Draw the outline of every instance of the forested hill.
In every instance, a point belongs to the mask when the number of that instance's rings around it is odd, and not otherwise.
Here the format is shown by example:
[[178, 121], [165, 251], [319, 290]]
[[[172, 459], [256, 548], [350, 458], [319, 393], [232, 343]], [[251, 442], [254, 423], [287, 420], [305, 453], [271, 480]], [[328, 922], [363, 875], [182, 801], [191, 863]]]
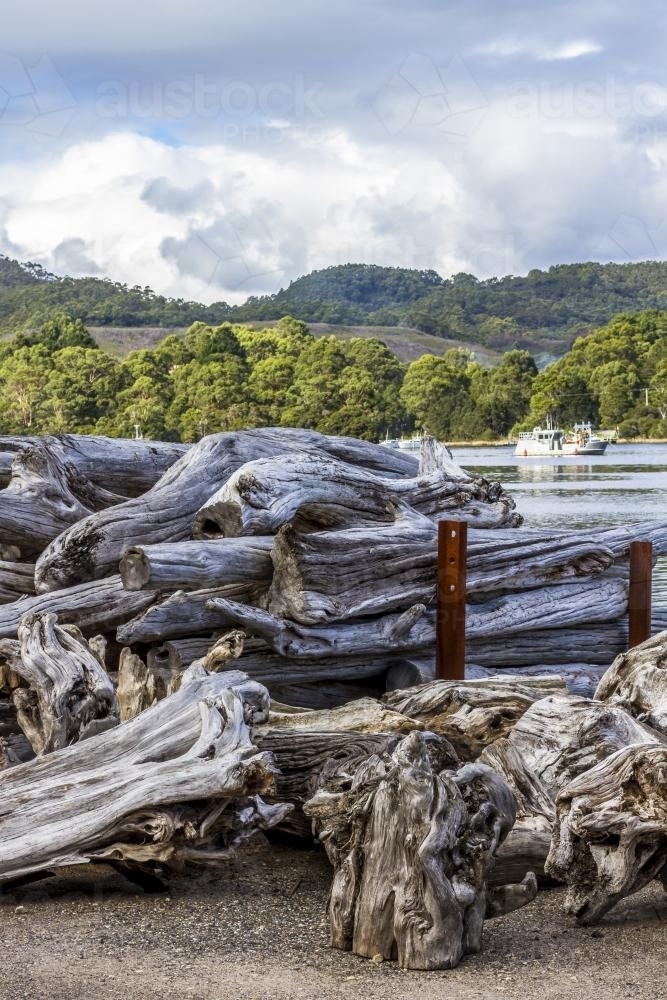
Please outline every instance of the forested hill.
[[223, 301], [207, 305], [159, 296], [151, 288], [131, 287], [98, 277], [83, 278], [55, 277], [33, 264], [22, 264], [0, 256], [0, 333], [5, 335], [40, 326], [57, 310], [79, 318], [91, 326], [148, 327], [185, 327], [198, 320], [208, 323], [274, 321], [287, 314], [309, 322], [366, 326], [404, 326], [467, 344], [482, 344], [499, 351], [520, 347], [552, 355], [563, 355], [575, 337], [608, 322], [615, 313], [667, 308], [667, 262], [651, 261], [623, 265], [588, 263], [553, 266], [546, 271], [532, 270], [526, 276], [494, 278], [483, 281], [464, 273], [445, 280], [434, 271], [350, 264], [319, 270], [300, 278], [273, 295], [249, 298], [243, 305], [231, 306]]

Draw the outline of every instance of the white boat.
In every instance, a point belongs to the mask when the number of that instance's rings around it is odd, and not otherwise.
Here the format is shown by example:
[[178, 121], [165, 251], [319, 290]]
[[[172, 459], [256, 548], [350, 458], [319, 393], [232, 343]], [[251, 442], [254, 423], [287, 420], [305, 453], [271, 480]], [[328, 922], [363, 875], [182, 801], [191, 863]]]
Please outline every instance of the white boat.
[[608, 441], [595, 435], [590, 423], [575, 424], [573, 432], [569, 435], [560, 429], [552, 427], [549, 420], [546, 427], [534, 427], [532, 431], [519, 433], [514, 455], [521, 457], [557, 456], [586, 456], [603, 455], [608, 445]]
[[416, 435], [411, 438], [390, 439], [388, 438], [380, 442], [379, 443], [385, 446], [401, 450], [412, 451], [421, 451], [422, 436]]

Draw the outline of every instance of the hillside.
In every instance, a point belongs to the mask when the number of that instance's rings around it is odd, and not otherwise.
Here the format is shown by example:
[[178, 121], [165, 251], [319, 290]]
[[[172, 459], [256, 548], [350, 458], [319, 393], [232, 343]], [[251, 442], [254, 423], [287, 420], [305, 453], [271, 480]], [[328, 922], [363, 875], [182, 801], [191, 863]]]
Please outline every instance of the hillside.
[[[434, 336], [409, 327], [355, 326], [318, 323], [309, 323], [310, 332], [316, 337], [333, 335], [344, 340], [355, 338], [375, 338], [383, 342], [399, 360], [406, 362], [413, 361], [427, 353], [441, 354], [447, 349], [459, 346], [459, 342]], [[170, 333], [183, 338], [188, 327], [90, 326], [89, 331], [98, 346], [116, 358], [123, 358], [133, 351], [144, 348], [150, 349], [155, 347]], [[498, 363], [502, 353], [474, 342], [467, 345], [482, 365], [488, 366]], [[244, 324], [252, 329], [262, 330], [273, 325], [268, 321], [250, 321]], [[542, 359], [538, 357], [537, 361], [553, 359]]]
[[121, 355], [138, 346], [155, 342], [148, 329], [145, 338], [135, 328], [185, 328], [198, 320], [214, 325], [227, 321], [250, 323], [273, 322], [286, 314], [342, 333], [346, 328], [359, 335], [359, 327], [398, 331], [399, 340], [424, 335], [495, 353], [519, 346], [546, 360], [564, 354], [576, 337], [608, 322], [615, 314], [667, 308], [667, 262], [651, 261], [623, 265], [588, 263], [554, 266], [545, 271], [533, 270], [523, 277], [508, 276], [481, 281], [464, 273], [445, 280], [435, 272], [354, 264], [332, 267], [303, 276], [273, 295], [251, 298], [236, 307], [220, 301], [209, 305], [161, 296], [149, 288], [129, 287], [106, 279], [57, 277], [32, 264], [22, 264], [0, 256], [0, 335], [8, 336], [25, 329], [35, 329], [56, 312], [65, 312], [96, 328], [127, 328], [127, 344], [114, 342], [113, 352]]

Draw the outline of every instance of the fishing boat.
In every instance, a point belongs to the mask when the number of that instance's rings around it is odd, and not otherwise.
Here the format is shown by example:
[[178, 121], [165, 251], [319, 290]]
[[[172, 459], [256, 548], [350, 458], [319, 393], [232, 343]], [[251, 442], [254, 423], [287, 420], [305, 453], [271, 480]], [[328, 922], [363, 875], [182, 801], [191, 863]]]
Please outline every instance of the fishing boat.
[[521, 457], [558, 456], [587, 456], [604, 455], [609, 441], [595, 435], [590, 423], [575, 424], [571, 434], [553, 427], [548, 419], [546, 427], [535, 426], [532, 431], [519, 433], [514, 455]]
[[379, 442], [382, 445], [389, 447], [407, 451], [421, 451], [422, 436], [416, 435], [410, 438], [396, 438], [392, 439], [388, 438]]

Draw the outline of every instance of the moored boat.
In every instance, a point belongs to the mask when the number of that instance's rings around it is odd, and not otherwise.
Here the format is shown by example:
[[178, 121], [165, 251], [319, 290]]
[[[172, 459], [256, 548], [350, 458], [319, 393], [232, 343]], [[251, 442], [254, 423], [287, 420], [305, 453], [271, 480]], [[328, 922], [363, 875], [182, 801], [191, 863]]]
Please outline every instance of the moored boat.
[[587, 456], [604, 455], [609, 441], [595, 435], [590, 423], [575, 424], [573, 432], [569, 435], [560, 429], [552, 427], [548, 422], [547, 427], [535, 426], [532, 431], [520, 433], [518, 439], [515, 450], [515, 455], [520, 457], [559, 456]]

